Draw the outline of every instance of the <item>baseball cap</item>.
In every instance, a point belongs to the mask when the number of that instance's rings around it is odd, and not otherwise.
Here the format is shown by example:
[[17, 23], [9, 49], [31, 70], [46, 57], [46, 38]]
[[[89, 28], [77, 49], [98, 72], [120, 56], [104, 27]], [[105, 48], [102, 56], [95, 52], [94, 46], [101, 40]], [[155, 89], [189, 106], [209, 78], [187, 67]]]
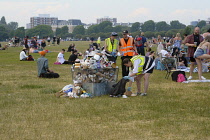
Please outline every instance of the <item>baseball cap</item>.
[[128, 31], [126, 30], [123, 31], [124, 34], [128, 34]]
[[47, 53], [44, 51], [39, 51], [39, 54], [44, 55]]
[[112, 31], [111, 36], [117, 36], [119, 35], [115, 32], [113, 32]]

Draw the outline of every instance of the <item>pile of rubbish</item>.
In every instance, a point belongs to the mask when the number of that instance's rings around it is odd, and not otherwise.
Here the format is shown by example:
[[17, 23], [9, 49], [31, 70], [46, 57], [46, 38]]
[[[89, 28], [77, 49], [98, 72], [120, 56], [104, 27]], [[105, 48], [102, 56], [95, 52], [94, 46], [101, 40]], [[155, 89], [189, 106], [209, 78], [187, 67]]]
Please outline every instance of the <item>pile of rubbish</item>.
[[93, 57], [91, 57], [84, 60], [81, 60], [77, 59], [72, 67], [72, 77], [73, 81], [78, 81], [81, 83], [95, 83], [112, 82], [116, 82], [118, 77], [118, 66], [115, 65], [117, 64], [111, 61], [108, 61], [102, 57], [96, 55]]
[[79, 83], [75, 82], [74, 85], [71, 84], [64, 86], [62, 90], [56, 93], [55, 94], [56, 98], [57, 97], [72, 98], [70, 99], [75, 98], [88, 98], [92, 97], [91, 94], [87, 93], [82, 87], [81, 83]]

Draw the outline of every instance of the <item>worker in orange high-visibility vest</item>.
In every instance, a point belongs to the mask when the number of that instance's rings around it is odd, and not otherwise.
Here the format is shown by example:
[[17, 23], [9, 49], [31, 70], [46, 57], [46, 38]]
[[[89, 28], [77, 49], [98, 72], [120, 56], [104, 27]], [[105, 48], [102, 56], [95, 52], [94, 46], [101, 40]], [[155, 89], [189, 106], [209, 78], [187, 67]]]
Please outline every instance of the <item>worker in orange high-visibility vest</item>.
[[[121, 55], [121, 57], [122, 63], [124, 59], [127, 58], [131, 59], [134, 56], [138, 54], [137, 51], [136, 46], [135, 48], [134, 40], [133, 38], [128, 36], [128, 31], [127, 30], [123, 31], [123, 38], [120, 39], [119, 44], [119, 49], [118, 49]], [[125, 77], [123, 76], [128, 76], [129, 72], [129, 68], [128, 68], [122, 64], [122, 76]]]

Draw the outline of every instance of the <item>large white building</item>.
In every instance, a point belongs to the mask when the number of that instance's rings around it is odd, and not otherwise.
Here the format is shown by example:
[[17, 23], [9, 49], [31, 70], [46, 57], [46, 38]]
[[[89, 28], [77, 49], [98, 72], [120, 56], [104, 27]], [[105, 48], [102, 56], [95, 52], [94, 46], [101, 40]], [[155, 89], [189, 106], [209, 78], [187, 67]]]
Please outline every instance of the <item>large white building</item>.
[[50, 25], [55, 21], [59, 19], [56, 17], [50, 17], [50, 14], [39, 14], [39, 16], [37, 17], [31, 17], [30, 20], [31, 28], [32, 28], [39, 25]]
[[57, 20], [53, 21], [53, 23], [51, 25], [53, 31], [55, 32], [56, 30], [56, 28], [61, 28], [65, 26], [67, 26], [69, 30], [69, 33], [72, 33], [75, 27], [79, 25], [83, 25], [82, 24], [81, 20], [77, 19], [69, 19], [68, 21], [66, 20]]

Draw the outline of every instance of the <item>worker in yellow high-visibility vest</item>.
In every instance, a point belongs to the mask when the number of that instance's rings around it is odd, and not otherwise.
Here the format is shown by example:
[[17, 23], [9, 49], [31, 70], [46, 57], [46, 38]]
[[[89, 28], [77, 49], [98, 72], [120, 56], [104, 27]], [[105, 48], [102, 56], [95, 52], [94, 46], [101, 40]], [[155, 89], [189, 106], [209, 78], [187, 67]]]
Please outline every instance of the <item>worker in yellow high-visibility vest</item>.
[[115, 32], [112, 32], [110, 37], [106, 39], [105, 40], [104, 48], [105, 50], [109, 55], [107, 57], [109, 61], [111, 61], [116, 62], [118, 49], [119, 41], [115, 38], [119, 35]]
[[[133, 73], [128, 76], [125, 76], [122, 78], [126, 79], [130, 79], [131, 77], [135, 77], [135, 79], [137, 87], [137, 93], [136, 95], [146, 96], [149, 84], [149, 77], [152, 72], [153, 74], [153, 70], [155, 65], [154, 59], [151, 57], [138, 55], [131, 58], [132, 59], [127, 58], [123, 60], [123, 65], [125, 65], [127, 67], [131, 67], [133, 68], [132, 72]], [[141, 79], [144, 75], [144, 91], [145, 92], [141, 93]], [[131, 87], [129, 87], [128, 90], [131, 90]]]

